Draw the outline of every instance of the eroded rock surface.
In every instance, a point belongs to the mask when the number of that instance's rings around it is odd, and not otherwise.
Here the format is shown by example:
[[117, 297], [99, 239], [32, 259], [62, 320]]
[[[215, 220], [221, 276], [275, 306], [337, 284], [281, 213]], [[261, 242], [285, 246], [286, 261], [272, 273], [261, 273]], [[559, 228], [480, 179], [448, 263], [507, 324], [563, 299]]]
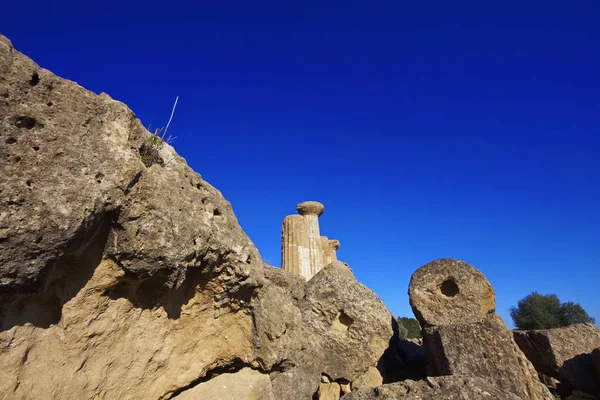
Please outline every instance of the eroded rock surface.
[[521, 331], [514, 331], [514, 339], [526, 356], [533, 364], [538, 372], [552, 377], [575, 388], [583, 390], [594, 395], [600, 393], [600, 379], [595, 370], [592, 352], [600, 346], [600, 329], [593, 324], [576, 324], [565, 327], [541, 330]]
[[419, 268], [413, 275], [409, 285], [410, 303], [423, 329], [423, 342], [428, 361], [428, 375], [474, 376], [487, 379], [491, 384], [506, 392], [510, 392], [523, 399], [552, 399], [548, 390], [539, 380], [533, 367], [516, 345], [511, 334], [500, 317], [495, 314], [495, 301], [493, 289], [483, 274], [473, 267], [462, 261], [450, 259], [438, 259]]
[[346, 383], [376, 365], [392, 337], [391, 315], [372, 291], [357, 282], [345, 264], [331, 264], [309, 282], [263, 265], [258, 251], [239, 226], [229, 204], [219, 192], [188, 167], [169, 145], [163, 144], [153, 165], [146, 162], [140, 152], [152, 137], [127, 106], [103, 94], [95, 94], [44, 69], [14, 49], [5, 37], [0, 39], [0, 275], [0, 399], [167, 399], [187, 396], [214, 385], [214, 381], [250, 375], [264, 383], [277, 399], [307, 399], [318, 390], [321, 373]]

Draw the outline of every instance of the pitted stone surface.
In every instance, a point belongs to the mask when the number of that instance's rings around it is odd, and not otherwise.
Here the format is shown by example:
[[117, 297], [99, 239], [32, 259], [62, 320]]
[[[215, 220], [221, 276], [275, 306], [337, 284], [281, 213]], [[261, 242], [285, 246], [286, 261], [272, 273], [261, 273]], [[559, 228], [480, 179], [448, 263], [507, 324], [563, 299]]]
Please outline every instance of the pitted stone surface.
[[487, 379], [499, 388], [512, 393], [523, 399], [538, 400], [552, 398], [550, 392], [540, 381], [534, 368], [519, 349], [501, 318], [495, 314], [495, 304], [494, 291], [485, 276], [477, 269], [462, 261], [451, 259], [439, 259], [422, 266], [412, 276], [409, 287], [410, 304], [423, 329], [423, 342], [428, 361], [428, 375], [474, 376]]
[[445, 258], [433, 261], [421, 267], [413, 274], [409, 286], [410, 305], [422, 326], [430, 325], [434, 326], [459, 323], [480, 322], [484, 320], [488, 314], [495, 312], [495, 293], [487, 279], [480, 271], [463, 261]]

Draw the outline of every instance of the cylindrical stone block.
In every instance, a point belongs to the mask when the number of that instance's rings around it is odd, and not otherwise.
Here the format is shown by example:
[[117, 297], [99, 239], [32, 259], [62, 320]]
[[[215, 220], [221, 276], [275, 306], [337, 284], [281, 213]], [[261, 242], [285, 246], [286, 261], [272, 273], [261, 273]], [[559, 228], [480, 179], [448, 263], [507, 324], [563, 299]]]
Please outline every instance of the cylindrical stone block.
[[312, 201], [307, 201], [297, 205], [297, 211], [303, 216], [306, 221], [308, 232], [308, 236], [310, 260], [310, 277], [314, 276], [323, 266], [321, 240], [318, 218], [324, 211], [324, 206], [320, 203]]
[[495, 293], [487, 278], [477, 269], [463, 261], [445, 258], [433, 261], [421, 267], [412, 275], [409, 287], [409, 300], [414, 313], [422, 326], [435, 326], [471, 323], [484, 321], [490, 312], [495, 312]]
[[285, 217], [282, 226], [282, 269], [304, 277], [308, 280], [312, 277], [311, 273], [310, 254], [309, 250], [308, 229], [306, 219], [300, 215], [292, 215]]

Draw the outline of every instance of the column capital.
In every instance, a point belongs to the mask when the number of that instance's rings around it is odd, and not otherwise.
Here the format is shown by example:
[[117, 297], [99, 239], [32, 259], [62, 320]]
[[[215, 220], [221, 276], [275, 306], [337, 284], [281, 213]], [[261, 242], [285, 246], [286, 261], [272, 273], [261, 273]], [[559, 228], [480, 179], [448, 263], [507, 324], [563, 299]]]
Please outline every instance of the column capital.
[[338, 250], [340, 248], [340, 244], [339, 240], [328, 240], [328, 243], [329, 247], [335, 249], [333, 250]]
[[314, 201], [304, 201], [306, 202], [299, 203], [296, 208], [300, 215], [312, 215], [321, 216], [324, 211], [324, 204]]

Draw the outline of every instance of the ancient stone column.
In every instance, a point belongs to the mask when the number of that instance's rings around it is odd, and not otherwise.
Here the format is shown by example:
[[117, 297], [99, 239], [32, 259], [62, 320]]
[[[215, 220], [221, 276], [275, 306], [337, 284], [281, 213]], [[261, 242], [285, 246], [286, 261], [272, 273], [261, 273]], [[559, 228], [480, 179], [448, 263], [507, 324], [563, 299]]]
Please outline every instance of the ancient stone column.
[[282, 269], [304, 277], [308, 280], [312, 277], [309, 250], [308, 228], [306, 219], [300, 215], [291, 215], [284, 218], [282, 226]]
[[310, 259], [310, 277], [314, 276], [323, 266], [321, 240], [318, 218], [324, 211], [324, 207], [321, 203], [313, 201], [307, 201], [297, 205], [296, 210], [305, 218], [308, 230], [309, 253]]
[[516, 395], [520, 398], [533, 400], [552, 399], [549, 391], [540, 381], [531, 363], [527, 360], [514, 341], [512, 335], [502, 320], [495, 312], [495, 293], [485, 276], [477, 269], [462, 261], [451, 259], [439, 259], [422, 266], [412, 275], [409, 287], [409, 300], [414, 313], [422, 327], [423, 343], [428, 361], [428, 376], [467, 376], [483, 378], [500, 388]]
[[330, 240], [325, 236], [321, 236], [321, 244], [323, 255], [323, 267], [328, 265], [333, 262], [337, 260], [336, 250], [340, 248], [340, 242], [337, 240]]

